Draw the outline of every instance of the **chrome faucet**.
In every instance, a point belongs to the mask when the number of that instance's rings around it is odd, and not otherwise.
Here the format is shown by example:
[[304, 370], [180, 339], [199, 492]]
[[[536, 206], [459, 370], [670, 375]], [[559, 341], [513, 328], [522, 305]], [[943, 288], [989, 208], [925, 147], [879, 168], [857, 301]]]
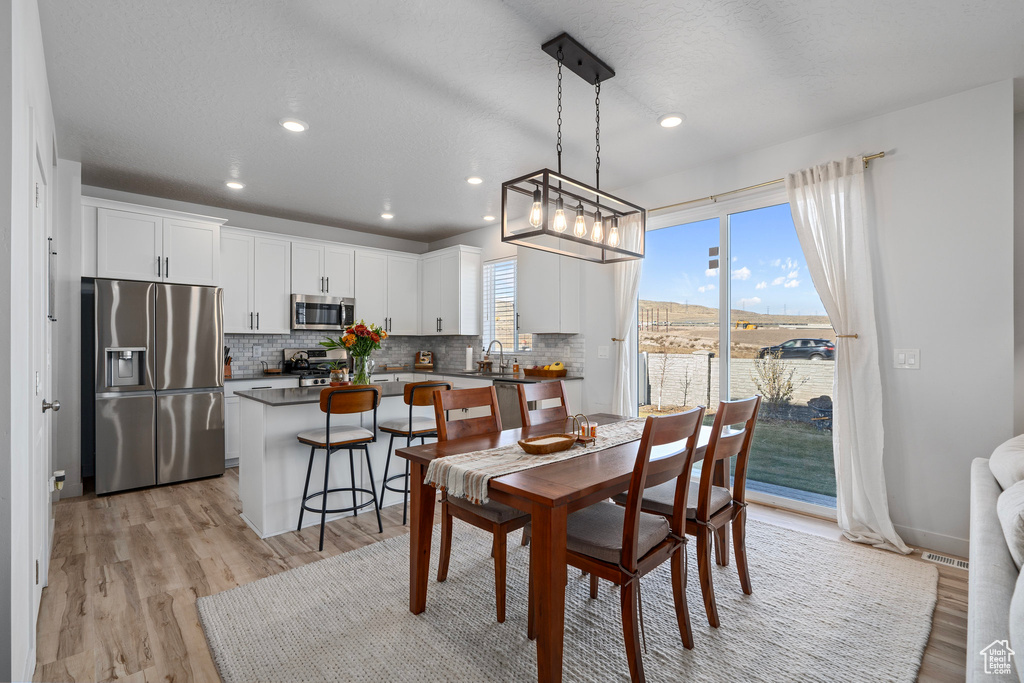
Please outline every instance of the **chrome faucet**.
[[504, 362], [503, 351], [503, 345], [498, 339], [494, 339], [484, 351], [485, 358], [489, 357], [490, 352], [494, 344], [498, 344], [499, 348], [499, 372], [504, 373], [508, 367], [508, 363]]

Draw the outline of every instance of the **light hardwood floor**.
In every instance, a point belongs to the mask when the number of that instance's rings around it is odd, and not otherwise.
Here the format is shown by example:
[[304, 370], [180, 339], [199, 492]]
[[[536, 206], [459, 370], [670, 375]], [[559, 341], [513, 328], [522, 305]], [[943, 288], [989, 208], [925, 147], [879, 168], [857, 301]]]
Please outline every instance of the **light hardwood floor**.
[[[49, 583], [43, 592], [38, 631], [36, 681], [217, 681], [218, 676], [198, 620], [195, 599], [407, 532], [401, 524], [401, 506], [383, 510], [384, 534], [377, 534], [374, 514], [367, 513], [328, 524], [323, 553], [317, 552], [318, 526], [261, 541], [240, 519], [236, 468], [223, 477], [103, 497], [87, 496], [61, 501], [56, 510], [54, 544]], [[967, 572], [940, 566], [939, 594], [930, 638], [920, 672], [920, 681], [963, 681], [966, 655]], [[829, 538], [841, 537], [834, 523], [766, 507], [750, 505], [750, 516]]]

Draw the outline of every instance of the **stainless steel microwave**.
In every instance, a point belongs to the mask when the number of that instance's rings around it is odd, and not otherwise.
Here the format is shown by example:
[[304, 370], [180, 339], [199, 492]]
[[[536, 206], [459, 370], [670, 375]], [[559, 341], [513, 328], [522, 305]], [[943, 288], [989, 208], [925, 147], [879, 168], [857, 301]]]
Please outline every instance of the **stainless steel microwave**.
[[355, 302], [353, 298], [341, 298], [312, 295], [293, 294], [291, 300], [291, 329], [296, 330], [321, 330], [340, 331], [353, 324], [354, 320], [354, 308]]

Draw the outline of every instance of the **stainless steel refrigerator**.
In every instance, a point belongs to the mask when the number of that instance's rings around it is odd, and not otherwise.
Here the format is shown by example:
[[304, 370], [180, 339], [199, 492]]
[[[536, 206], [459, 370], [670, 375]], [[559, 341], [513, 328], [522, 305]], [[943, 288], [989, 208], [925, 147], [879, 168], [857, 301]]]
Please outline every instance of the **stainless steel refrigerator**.
[[95, 490], [99, 494], [224, 474], [223, 343], [223, 293], [221, 288], [96, 279], [95, 284]]

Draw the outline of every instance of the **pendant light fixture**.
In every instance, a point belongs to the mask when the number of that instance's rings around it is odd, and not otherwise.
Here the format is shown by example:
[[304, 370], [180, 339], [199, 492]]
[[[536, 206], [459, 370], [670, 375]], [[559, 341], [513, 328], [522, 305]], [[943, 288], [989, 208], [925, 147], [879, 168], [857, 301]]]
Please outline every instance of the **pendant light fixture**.
[[[616, 75], [610, 68], [569, 35], [564, 33], [542, 45], [542, 49], [556, 60], [558, 65], [557, 118], [557, 172], [546, 168], [502, 184], [502, 241], [600, 263], [610, 263], [644, 258], [646, 209], [600, 190], [600, 83]], [[595, 185], [591, 186], [563, 174], [561, 166], [562, 140], [562, 65], [595, 86]], [[566, 199], [575, 203], [573, 228], [569, 233], [565, 206]], [[593, 221], [588, 231], [588, 218]]]

